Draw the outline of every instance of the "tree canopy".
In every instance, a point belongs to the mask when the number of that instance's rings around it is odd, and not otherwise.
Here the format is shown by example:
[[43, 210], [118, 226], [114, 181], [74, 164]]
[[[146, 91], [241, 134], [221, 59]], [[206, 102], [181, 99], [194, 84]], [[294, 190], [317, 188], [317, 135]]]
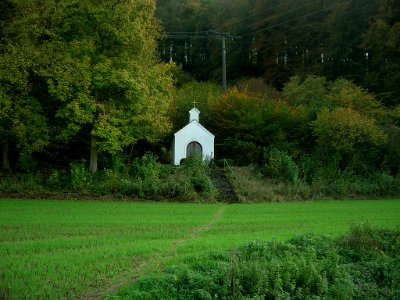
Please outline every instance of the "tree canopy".
[[[350, 168], [359, 173], [367, 173], [369, 168], [397, 174], [400, 105], [398, 79], [399, 55], [399, 3], [391, 0], [344, 0], [339, 2], [331, 0], [176, 0], [166, 1], [144, 0], [139, 1], [47, 0], [6, 0], [0, 3], [0, 130], [3, 170], [18, 167], [29, 171], [35, 169], [37, 161], [48, 162], [51, 166], [83, 159], [89, 160], [92, 173], [96, 171], [98, 163], [122, 153], [132, 156], [155, 148], [156, 141], [162, 143], [164, 162], [168, 161], [168, 150], [172, 133], [187, 124], [187, 113], [195, 100], [202, 113], [201, 121], [216, 137], [216, 157], [232, 159], [242, 165], [272, 160], [265, 157], [276, 153], [298, 160], [308, 156], [326, 166], [333, 156], [339, 170]], [[225, 95], [214, 81], [221, 76], [221, 34], [226, 36], [229, 75], [231, 87]]]
[[100, 1], [82, 0], [55, 1], [11, 0], [6, 8], [1, 25], [2, 46], [1, 51], [1, 103], [2, 111], [0, 123], [2, 137], [13, 140], [17, 148], [28, 154], [35, 152], [53, 153], [69, 147], [78, 138], [85, 141], [87, 149], [91, 143], [91, 170], [95, 173], [97, 166], [97, 152], [102, 151], [110, 153], [120, 152], [126, 146], [133, 145], [140, 139], [152, 141], [169, 131], [170, 123], [166, 113], [170, 104], [172, 83], [168, 65], [158, 63], [156, 57], [156, 40], [159, 30], [154, 18], [155, 5], [154, 1]]
[[221, 70], [221, 46], [220, 37], [212, 34], [210, 30], [230, 34], [233, 38], [227, 38], [227, 61], [228, 77], [231, 81], [246, 76], [254, 77], [262, 76], [266, 82], [281, 90], [292, 75], [304, 77], [312, 74], [326, 77], [330, 81], [341, 77], [348, 79], [376, 94], [388, 106], [400, 104], [399, 72], [400, 58], [399, 30], [400, 22], [400, 3], [394, 0], [345, 0], [341, 1], [329, 0], [254, 0], [218, 0], [214, 1], [184, 0], [182, 1], [158, 1], [157, 13], [166, 32], [159, 46], [161, 57], [166, 61], [175, 61], [201, 80], [220, 79]]

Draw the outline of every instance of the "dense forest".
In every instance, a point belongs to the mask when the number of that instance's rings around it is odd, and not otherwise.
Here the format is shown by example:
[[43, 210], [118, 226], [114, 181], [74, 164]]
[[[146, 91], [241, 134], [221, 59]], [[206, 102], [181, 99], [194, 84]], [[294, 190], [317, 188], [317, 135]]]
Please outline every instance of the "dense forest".
[[[17, 174], [31, 174], [43, 185], [59, 187], [67, 182], [78, 190], [88, 187], [95, 173], [100, 178], [97, 182], [112, 182], [105, 193], [114, 192], [124, 186], [126, 195], [152, 196], [160, 192], [156, 183], [169, 182], [170, 186], [162, 186], [164, 195], [184, 186], [176, 170], [165, 170], [160, 163], [168, 164], [170, 143], [174, 132], [187, 123], [188, 112], [195, 100], [201, 112], [201, 121], [216, 137], [216, 165], [224, 158], [235, 166], [258, 166], [258, 175], [289, 183], [305, 198], [334, 193], [341, 195], [392, 195], [400, 192], [400, 86], [400, 2], [393, 0], [172, 0], [168, 1], [6, 0], [0, 3], [0, 146], [2, 153], [2, 178], [13, 178], [8, 182], [23, 181]], [[221, 57], [224, 50], [227, 58], [228, 91], [222, 94], [221, 79]], [[210, 196], [214, 192], [201, 172], [201, 184]], [[20, 190], [9, 183], [0, 188], [4, 191]], [[189, 166], [185, 174], [197, 174]], [[187, 191], [171, 192], [186, 195]], [[169, 181], [164, 178], [169, 175], [174, 178]], [[221, 49], [224, 38], [226, 47]]]
[[72, 159], [90, 158], [90, 168], [93, 174], [97, 169], [98, 152], [115, 154], [139, 140], [152, 141], [166, 133], [170, 127], [167, 114], [171, 98], [172, 81], [167, 65], [159, 64], [156, 58], [156, 39], [159, 31], [154, 19], [155, 4], [151, 1], [117, 1], [113, 3], [106, 1], [2, 1], [1, 32], [1, 78], [1, 113], [0, 118], [3, 155], [3, 169], [10, 169], [10, 163], [18, 161], [20, 169], [35, 169], [35, 162], [46, 161], [52, 164], [68, 162]]
[[345, 0], [341, 1], [325, 0], [201, 0], [173, 0], [157, 2], [157, 15], [165, 31], [159, 50], [161, 57], [164, 61], [175, 61], [196, 78], [202, 80], [219, 79], [221, 72], [221, 36], [214, 33], [226, 34], [227, 62], [228, 77], [232, 82], [243, 77], [263, 77], [266, 82], [279, 89], [294, 75], [304, 76], [310, 74], [323, 76], [330, 80], [341, 77], [348, 79], [372, 92], [386, 105], [395, 105], [400, 103], [400, 75], [398, 71], [400, 62], [399, 39], [400, 2], [393, 0]]

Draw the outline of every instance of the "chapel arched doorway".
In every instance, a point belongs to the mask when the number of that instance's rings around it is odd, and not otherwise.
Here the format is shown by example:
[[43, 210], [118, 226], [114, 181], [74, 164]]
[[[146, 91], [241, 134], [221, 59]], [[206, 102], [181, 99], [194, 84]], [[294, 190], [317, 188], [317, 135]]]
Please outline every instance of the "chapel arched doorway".
[[187, 145], [186, 158], [187, 156], [187, 158], [195, 156], [200, 157], [202, 157], [202, 153], [203, 153], [201, 144], [197, 142], [192, 142]]

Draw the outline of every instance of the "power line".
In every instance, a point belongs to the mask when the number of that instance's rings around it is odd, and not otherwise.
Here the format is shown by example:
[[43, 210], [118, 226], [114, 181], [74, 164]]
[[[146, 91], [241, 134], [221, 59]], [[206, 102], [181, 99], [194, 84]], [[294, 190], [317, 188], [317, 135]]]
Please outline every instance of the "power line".
[[[272, 25], [265, 27], [244, 35], [235, 37], [226, 32], [218, 32], [214, 30], [203, 31], [199, 32], [167, 32], [166, 37], [171, 39], [172, 38], [178, 38], [176, 39], [185, 38], [191, 38], [189, 39], [198, 38], [209, 38], [213, 35], [222, 36], [222, 83], [224, 92], [226, 92], [226, 48], [225, 41], [226, 37], [233, 38], [231, 39], [242, 38], [248, 36], [257, 34], [257, 33], [281, 26], [300, 19], [308, 17], [321, 12], [326, 11], [339, 6], [347, 2], [340, 2], [338, 4], [311, 12], [311, 13], [306, 14]], [[340, 16], [348, 14], [357, 11], [364, 9], [372, 5], [365, 5], [365, 6], [340, 14]], [[316, 1], [312, 1], [302, 6], [285, 13], [284, 15], [288, 13], [299, 9], [309, 5]], [[199, 36], [199, 33], [204, 34]]]
[[164, 37], [172, 39], [196, 39], [207, 38], [209, 37], [207, 31], [201, 31], [195, 32], [191, 31], [177, 31], [173, 32], [166, 32], [161, 36]]
[[166, 32], [164, 33], [170, 36], [197, 36], [201, 35], [206, 36], [207, 34], [207, 32], [205, 31], [200, 31], [196, 32]]
[[302, 9], [315, 3], [321, 1], [319, 0], [313, 0], [305, 4], [280, 14], [281, 15], [274, 15], [268, 18], [263, 20], [259, 20], [253, 23], [244, 25], [245, 26], [240, 27], [234, 31], [240, 32], [239, 31], [245, 28], [255, 26], [253, 25], [259, 24], [264, 22], [269, 21], [276, 19], [277, 19], [291, 13], [300, 9]]
[[337, 4], [329, 7], [314, 11], [310, 13], [294, 18], [290, 19], [286, 21], [282, 22], [259, 29], [250, 33], [243, 35], [239, 36], [242, 38], [248, 36], [254, 35], [260, 32], [262, 32], [273, 28], [278, 27], [282, 25], [287, 24], [294, 21], [307, 17], [311, 16], [324, 11], [334, 8], [346, 2], [341, 2]]
[[229, 24], [221, 25], [223, 26], [218, 28], [226, 28], [233, 25], [240, 23], [243, 21], [248, 19], [259, 15], [272, 10], [279, 7], [284, 5], [290, 2], [292, 0], [289, 0], [282, 3], [272, 7], [270, 7], [257, 13], [251, 15], [241, 19], [237, 20], [238, 21], [227, 23]]
[[209, 36], [207, 35], [196, 35], [198, 36], [192, 35], [178, 35], [180, 36], [174, 35], [164, 35], [162, 36], [170, 39], [196, 39], [209, 38]]
[[181, 31], [177, 32], [168, 32], [168, 34], [179, 34], [177, 35], [182, 34], [195, 34], [200, 33], [204, 33], [207, 31], [199, 31], [201, 32], [197, 31], [190, 31], [192, 32], [188, 31]]
[[[221, 35], [222, 34], [233, 39], [241, 38], [257, 34], [258, 33], [287, 24], [294, 21], [314, 15], [318, 13], [332, 9], [348, 2], [341, 2], [332, 6], [326, 7], [291, 19], [278, 23], [265, 27], [259, 29], [249, 33], [239, 36], [233, 36], [227, 33], [220, 33], [212, 30], [196, 32], [166, 32], [165, 37], [178, 39], [181, 38], [213, 38], [209, 33], [217, 34]], [[372, 6], [368, 4], [360, 8], [358, 8], [339, 14], [341, 16], [357, 11], [363, 10]], [[302, 6], [297, 8], [290, 11], [291, 12], [298, 9], [305, 7], [306, 6]], [[287, 12], [287, 13], [279, 15], [282, 16], [290, 12]], [[310, 3], [316, 1], [312, 1], [307, 4], [308, 6]], [[204, 35], [197, 35], [201, 33]]]

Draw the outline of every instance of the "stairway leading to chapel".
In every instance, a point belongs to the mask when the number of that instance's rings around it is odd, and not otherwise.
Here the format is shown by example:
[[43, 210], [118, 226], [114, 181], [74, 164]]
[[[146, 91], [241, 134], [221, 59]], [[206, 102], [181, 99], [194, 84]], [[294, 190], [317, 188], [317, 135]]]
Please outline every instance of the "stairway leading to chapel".
[[238, 203], [239, 199], [233, 187], [228, 180], [225, 173], [224, 169], [216, 167], [212, 170], [211, 177], [213, 182], [218, 191], [218, 201], [222, 202], [233, 203]]

